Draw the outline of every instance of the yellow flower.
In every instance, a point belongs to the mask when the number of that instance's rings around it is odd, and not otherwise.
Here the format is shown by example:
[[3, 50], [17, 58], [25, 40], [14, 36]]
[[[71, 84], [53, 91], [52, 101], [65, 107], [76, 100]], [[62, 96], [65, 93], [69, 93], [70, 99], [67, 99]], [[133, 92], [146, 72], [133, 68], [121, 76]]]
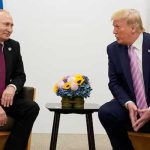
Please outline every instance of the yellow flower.
[[75, 83], [78, 85], [82, 85], [82, 84], [84, 81], [84, 79], [82, 75], [78, 74], [76, 75], [75, 76]]
[[58, 90], [58, 85], [56, 83], [54, 86], [54, 89], [53, 89], [56, 94]]
[[75, 78], [83, 78], [81, 74], [77, 74], [76, 73]]
[[70, 82], [65, 82], [63, 88], [63, 89], [67, 89], [66, 90], [70, 88], [71, 86]]

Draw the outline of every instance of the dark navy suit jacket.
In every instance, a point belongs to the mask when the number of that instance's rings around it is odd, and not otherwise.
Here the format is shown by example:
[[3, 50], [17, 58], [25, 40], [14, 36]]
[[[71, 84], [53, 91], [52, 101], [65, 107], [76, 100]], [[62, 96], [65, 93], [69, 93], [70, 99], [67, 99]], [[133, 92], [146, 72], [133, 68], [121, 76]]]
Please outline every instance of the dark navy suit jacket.
[[17, 41], [10, 39], [4, 42], [4, 46], [3, 51], [5, 59], [6, 73], [6, 87], [9, 84], [14, 84], [17, 88], [17, 92], [15, 93], [18, 93], [22, 88], [26, 80], [26, 76], [24, 70], [23, 62], [22, 61], [22, 57], [20, 51], [20, 45]]
[[[123, 105], [129, 100], [136, 102], [133, 86], [132, 78], [130, 68], [130, 59], [128, 55], [128, 47], [117, 43], [118, 42], [113, 42], [112, 44], [108, 45], [107, 49], [109, 64], [108, 63], [109, 70], [108, 75], [109, 73], [109, 87], [111, 92], [115, 98], [119, 100], [119, 102]], [[150, 34], [144, 32], [143, 35], [142, 55], [142, 60], [143, 74], [145, 89], [145, 91], [147, 99], [148, 106], [150, 106]]]

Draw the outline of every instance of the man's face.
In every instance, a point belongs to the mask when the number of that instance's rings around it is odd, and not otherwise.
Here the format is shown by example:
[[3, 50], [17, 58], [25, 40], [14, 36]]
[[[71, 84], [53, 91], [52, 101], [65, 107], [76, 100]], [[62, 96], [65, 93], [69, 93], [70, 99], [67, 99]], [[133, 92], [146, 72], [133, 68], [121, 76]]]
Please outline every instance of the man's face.
[[125, 19], [124, 20], [122, 19], [118, 20], [113, 20], [113, 28], [114, 26], [113, 34], [115, 34], [116, 39], [119, 44], [122, 44], [126, 45], [130, 44], [132, 35], [132, 30], [131, 26], [128, 25]]
[[0, 42], [4, 42], [4, 41], [8, 40], [13, 30], [13, 22], [12, 18], [8, 13], [4, 12], [0, 12]]

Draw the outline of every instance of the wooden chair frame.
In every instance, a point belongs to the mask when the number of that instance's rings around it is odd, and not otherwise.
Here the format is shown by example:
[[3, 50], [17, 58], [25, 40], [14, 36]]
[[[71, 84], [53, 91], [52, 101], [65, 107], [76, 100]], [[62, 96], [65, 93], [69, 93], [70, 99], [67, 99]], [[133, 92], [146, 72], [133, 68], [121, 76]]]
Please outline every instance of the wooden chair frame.
[[150, 150], [150, 133], [145, 133], [133, 132], [129, 131], [128, 134], [129, 137], [135, 150]]
[[[3, 148], [1, 149], [0, 150], [2, 150], [3, 149], [5, 144], [11, 131], [0, 131], [0, 145], [1, 147], [0, 148]], [[23, 93], [25, 96], [25, 98], [28, 94], [28, 89], [30, 93], [31, 91], [32, 94], [32, 98], [34, 102], [35, 98], [35, 91], [36, 93], [35, 88], [31, 87], [23, 87]], [[27, 146], [27, 149], [25, 150], [30, 150], [31, 144], [31, 135], [30, 135]]]

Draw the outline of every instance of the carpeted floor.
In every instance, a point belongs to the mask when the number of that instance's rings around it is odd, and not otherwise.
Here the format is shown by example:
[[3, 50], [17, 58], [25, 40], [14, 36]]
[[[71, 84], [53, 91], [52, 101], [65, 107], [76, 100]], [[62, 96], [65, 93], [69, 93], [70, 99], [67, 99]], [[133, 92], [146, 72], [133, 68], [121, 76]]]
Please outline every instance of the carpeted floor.
[[[87, 135], [85, 134], [60, 134], [58, 135], [57, 146], [57, 150], [88, 150], [88, 142]], [[49, 134], [37, 133], [33, 133], [32, 136], [31, 150], [49, 150], [50, 141], [51, 135]], [[107, 135], [101, 134], [96, 134], [95, 136], [95, 140], [96, 150], [110, 150], [112, 149], [108, 138]]]

